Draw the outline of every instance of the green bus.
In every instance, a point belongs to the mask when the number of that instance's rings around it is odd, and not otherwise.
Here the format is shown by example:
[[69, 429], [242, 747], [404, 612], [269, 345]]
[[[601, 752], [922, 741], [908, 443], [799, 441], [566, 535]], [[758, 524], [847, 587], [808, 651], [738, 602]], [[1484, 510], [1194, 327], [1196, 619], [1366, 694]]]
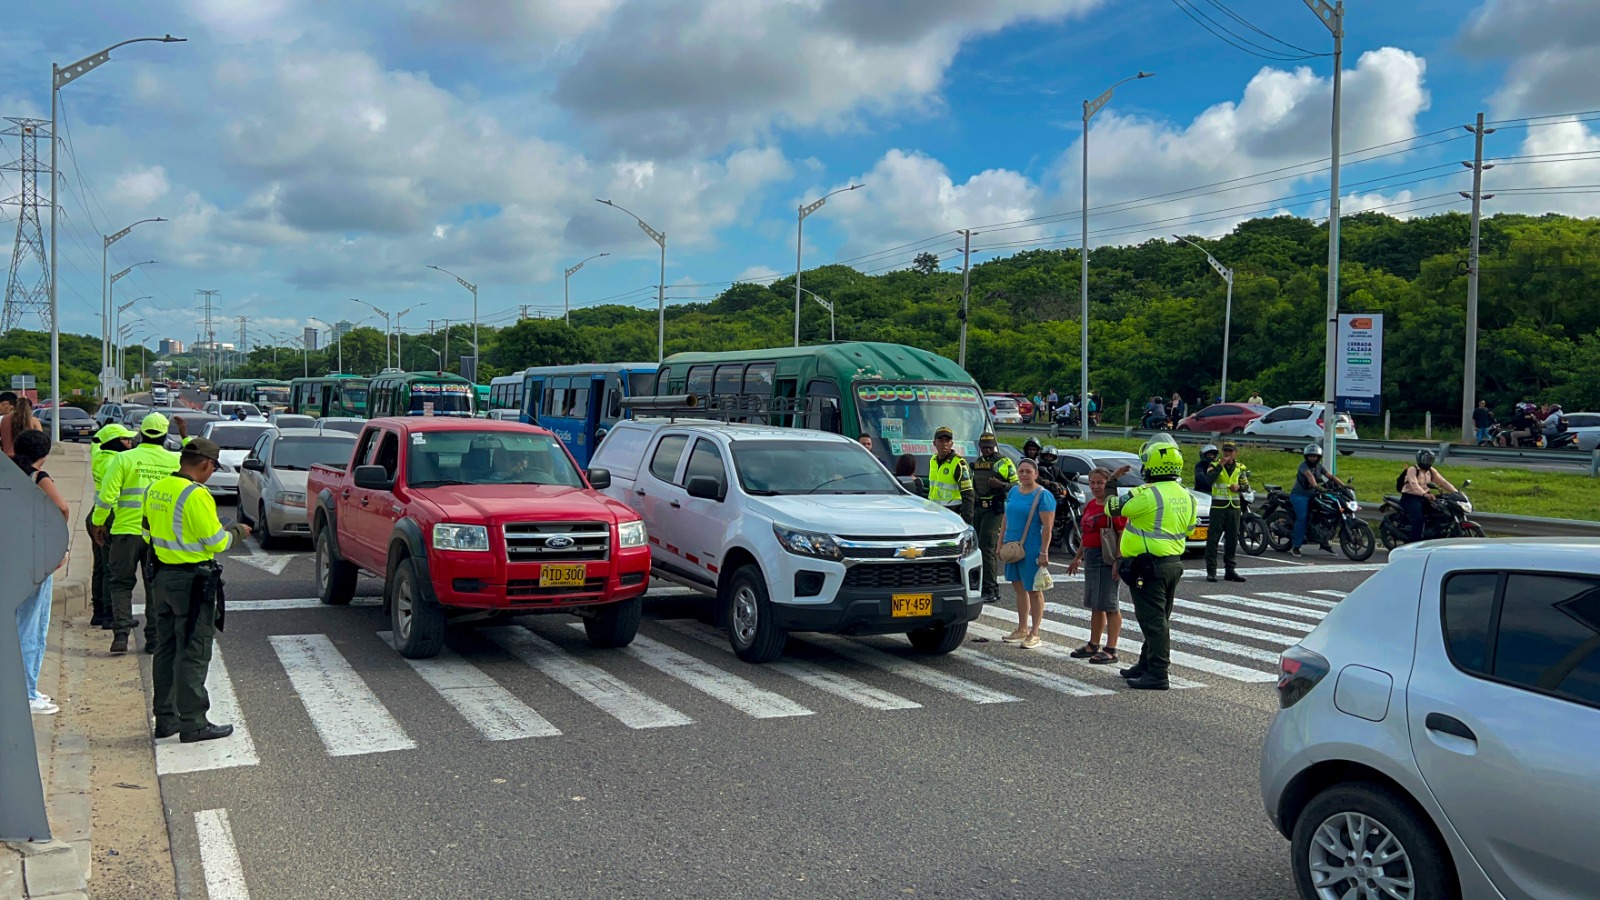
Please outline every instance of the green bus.
[[210, 392], [214, 399], [221, 401], [247, 402], [256, 405], [265, 413], [272, 409], [288, 407], [290, 403], [290, 382], [274, 379], [223, 379], [218, 381], [211, 387]]
[[289, 406], [291, 412], [316, 418], [331, 417], [367, 418], [369, 379], [358, 375], [336, 374], [292, 379], [289, 386]]
[[476, 385], [462, 376], [439, 372], [398, 372], [378, 375], [370, 382], [368, 412], [370, 418], [393, 416], [436, 416], [473, 417], [476, 411]]
[[689, 352], [670, 355], [661, 365], [655, 389], [658, 396], [693, 394], [706, 398], [706, 406], [716, 418], [840, 433], [855, 439], [868, 434], [874, 441], [874, 453], [891, 466], [900, 455], [909, 454], [918, 459], [920, 471], [926, 471], [926, 461], [933, 453], [933, 431], [943, 425], [955, 431], [957, 451], [970, 460], [977, 457], [977, 438], [990, 427], [982, 392], [971, 376], [953, 361], [928, 351], [889, 343], [841, 342], [809, 346], [711, 353]]

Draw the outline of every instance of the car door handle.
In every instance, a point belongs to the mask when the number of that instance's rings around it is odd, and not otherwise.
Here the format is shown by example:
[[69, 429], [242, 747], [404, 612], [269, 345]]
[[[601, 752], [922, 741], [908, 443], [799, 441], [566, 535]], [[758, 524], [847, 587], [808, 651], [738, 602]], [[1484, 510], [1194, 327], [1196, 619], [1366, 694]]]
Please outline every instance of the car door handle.
[[351, 493], [349, 489], [344, 489], [341, 494], [341, 498], [348, 500]]
[[674, 508], [681, 508], [681, 503], [677, 500], [670, 501], [670, 506]]
[[365, 506], [369, 504], [370, 498], [368, 497], [362, 497], [359, 501], [361, 505]]
[[1429, 713], [1425, 719], [1425, 727], [1429, 730], [1451, 735], [1469, 741], [1476, 742], [1476, 737], [1473, 731], [1461, 721], [1451, 716], [1439, 713]]
[[646, 496], [646, 491], [642, 489], [636, 489], [635, 494], [639, 496]]

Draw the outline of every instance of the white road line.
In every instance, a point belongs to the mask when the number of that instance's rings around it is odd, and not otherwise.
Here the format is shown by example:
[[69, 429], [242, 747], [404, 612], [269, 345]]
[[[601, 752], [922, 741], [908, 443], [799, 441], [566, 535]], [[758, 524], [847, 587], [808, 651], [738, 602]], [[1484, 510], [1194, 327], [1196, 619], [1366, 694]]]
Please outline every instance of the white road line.
[[[1182, 644], [1212, 650], [1277, 666], [1281, 650], [1267, 650], [1173, 629], [1171, 637], [1173, 645]], [[1053, 603], [1045, 603], [1046, 611], [1082, 620], [1089, 619], [1089, 611], [1077, 609]], [[1124, 614], [1125, 628], [1136, 632], [1138, 628], [1134, 615]], [[1288, 647], [1297, 641], [1290, 640], [1282, 646]]]
[[1177, 601], [1180, 609], [1204, 612], [1209, 615], [1236, 619], [1285, 629], [1303, 634], [1315, 628], [1315, 623], [1295, 621], [1238, 610], [1229, 607], [1204, 603], [1180, 597]]
[[1308, 609], [1304, 607], [1278, 604], [1246, 596], [1225, 594], [1203, 594], [1204, 599], [1239, 604], [1250, 608], [1309, 618], [1318, 624], [1325, 616], [1328, 610], [1316, 609]]
[[333, 756], [351, 756], [416, 748], [415, 744], [325, 634], [273, 635], [269, 640], [329, 754]]
[[[1384, 568], [1384, 563], [1340, 563], [1324, 565], [1306, 564], [1302, 563], [1296, 566], [1250, 568], [1249, 572], [1253, 576], [1290, 575], [1314, 575], [1376, 572]], [[1204, 570], [1191, 569], [1185, 571], [1185, 577], [1204, 577]]]
[[[406, 659], [407, 663], [487, 740], [500, 741], [560, 735], [561, 731], [482, 671], [446, 647], [434, 659]], [[394, 647], [392, 631], [379, 631], [378, 636], [386, 643]]]
[[[633, 642], [622, 651], [649, 666], [755, 718], [774, 718], [813, 715], [813, 711], [779, 694], [760, 688], [745, 678], [723, 671], [700, 659], [642, 635], [636, 635]], [[584, 628], [583, 623], [571, 623], [573, 628]]]
[[979, 704], [1010, 702], [1020, 702], [1021, 698], [985, 687], [931, 667], [921, 662], [902, 657], [837, 636], [816, 634], [808, 634], [798, 637], [808, 642], [821, 645], [842, 656]]
[[[781, 658], [765, 664], [764, 668], [791, 677], [813, 688], [867, 708], [881, 710], [915, 709], [923, 706], [919, 703], [846, 676], [803, 661]], [[731, 654], [732, 650], [723, 631], [693, 620], [660, 620], [657, 624]]]
[[[248, 611], [271, 611], [320, 608], [333, 608], [314, 597], [305, 598], [250, 600], [229, 600], [226, 607], [229, 612]], [[647, 591], [647, 599], [678, 597], [681, 596], [703, 596], [697, 590], [675, 587]], [[375, 596], [354, 597], [349, 606], [366, 607], [382, 605], [382, 598]], [[136, 604], [136, 615], [141, 608]]]
[[[1175, 665], [1206, 672], [1238, 681], [1250, 683], [1274, 682], [1278, 678], [1276, 674], [1173, 649], [1170, 660]], [[1086, 641], [1090, 635], [1087, 629], [1045, 618], [1041, 625], [1041, 630], [1078, 640]], [[1135, 664], [1143, 644], [1131, 636], [1132, 629], [1125, 622], [1124, 633], [1119, 640], [1119, 656], [1128, 661], [1126, 667]], [[990, 613], [986, 610], [985, 614], [1006, 622], [1005, 617]]]
[[1306, 593], [1308, 593], [1331, 597], [1337, 599], [1342, 599], [1348, 596], [1348, 592], [1333, 590], [1311, 590]]
[[541, 671], [544, 675], [632, 729], [671, 727], [692, 724], [693, 719], [650, 697], [596, 666], [579, 660], [547, 640], [520, 626], [502, 626], [480, 629], [481, 633], [509, 652]]
[[194, 816], [202, 869], [208, 900], [248, 900], [249, 895], [226, 809], [212, 809], [196, 812]]
[[[1289, 635], [1252, 628], [1247, 626], [1224, 622], [1175, 610], [1171, 620], [1184, 624], [1221, 631], [1241, 637], [1267, 642], [1274, 645], [1291, 646], [1299, 641], [1303, 635]], [[1121, 606], [1126, 614], [1131, 616], [1134, 608], [1130, 602], [1123, 602]]]
[[[1116, 675], [1118, 669], [1132, 664], [1132, 660], [1120, 661], [1116, 664], [1092, 665], [1085, 659], [1072, 658], [1070, 650], [1047, 641], [1028, 652], [1086, 667], [1091, 670], [1100, 670]], [[988, 626], [976, 621], [968, 624], [968, 633], [978, 637], [984, 637], [997, 642], [1010, 632]], [[1206, 686], [1201, 683], [1169, 675], [1169, 682], [1173, 688], [1197, 688]], [[961, 658], [970, 661], [969, 657], [963, 656]]]
[[[1069, 696], [1095, 696], [1113, 694], [1114, 690], [1092, 685], [1054, 673], [994, 657], [980, 651], [962, 648], [950, 655], [959, 661], [1003, 675], [1032, 683]], [[1032, 652], [1018, 649], [1019, 654]]]
[[182, 744], [177, 735], [155, 741], [156, 764], [159, 776], [238, 766], [258, 765], [259, 760], [222, 656], [223, 645], [221, 641], [213, 643], [212, 656], [206, 680], [206, 688], [210, 701], [209, 720], [219, 724], [232, 724], [235, 732], [227, 739]]
[[1260, 596], [1268, 598], [1303, 604], [1325, 610], [1330, 610], [1337, 606], [1337, 602], [1299, 594], [1280, 592], [1259, 592]]

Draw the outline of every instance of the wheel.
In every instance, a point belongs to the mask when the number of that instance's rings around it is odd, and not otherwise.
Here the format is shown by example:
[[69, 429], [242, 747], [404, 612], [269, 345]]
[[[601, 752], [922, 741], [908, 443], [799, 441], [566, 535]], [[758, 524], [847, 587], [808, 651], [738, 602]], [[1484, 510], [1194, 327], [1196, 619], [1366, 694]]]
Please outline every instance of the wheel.
[[271, 534], [264, 503], [258, 506], [258, 514], [253, 528], [253, 532], [262, 550], [276, 549], [280, 542], [278, 538]]
[[1191, 429], [1187, 426], [1179, 426], [1176, 431], [1183, 432], [1189, 432]]
[[1264, 519], [1258, 515], [1252, 514], [1245, 517], [1242, 521], [1242, 528], [1241, 545], [1245, 552], [1254, 556], [1259, 556], [1264, 553], [1268, 545], [1267, 527]]
[[959, 648], [964, 642], [967, 632], [967, 622], [957, 624], [941, 625], [909, 630], [907, 636], [914, 650], [919, 653], [931, 655], [942, 655], [950, 653]]
[[628, 646], [637, 634], [642, 614], [642, 595], [630, 599], [594, 608], [583, 617], [585, 632], [592, 646], [602, 648], [618, 648]]
[[1482, 538], [1487, 537], [1484, 530], [1480, 525], [1472, 524], [1464, 527], [1464, 531], [1467, 537]]
[[1441, 900], [1459, 895], [1457, 877], [1447, 848], [1427, 819], [1408, 798], [1376, 784], [1357, 782], [1333, 786], [1314, 797], [1301, 812], [1294, 825], [1291, 841], [1292, 868], [1300, 897], [1329, 900], [1346, 897], [1403, 897], [1409, 900]]
[[431, 596], [431, 589], [418, 571], [414, 559], [408, 557], [401, 560], [395, 565], [391, 583], [390, 617], [394, 644], [403, 657], [414, 659], [435, 658], [443, 648], [447, 621], [444, 611]]
[[786, 638], [786, 632], [774, 622], [767, 589], [760, 569], [753, 564], [740, 567], [730, 580], [727, 591], [726, 627], [731, 646], [738, 657], [745, 662], [759, 664], [771, 661], [782, 653]]
[[1277, 552], [1287, 552], [1291, 547], [1295, 517], [1291, 511], [1279, 509], [1268, 516], [1265, 521], [1268, 545]]
[[1360, 562], [1369, 559], [1375, 551], [1376, 541], [1372, 528], [1364, 521], [1357, 520], [1353, 522], [1346, 522], [1341, 529], [1340, 540], [1341, 551], [1352, 561]]
[[1393, 550], [1405, 544], [1406, 538], [1398, 525], [1392, 521], [1393, 516], [1385, 518], [1380, 524], [1378, 531], [1380, 541], [1387, 550]]
[[317, 535], [315, 547], [315, 569], [319, 599], [326, 605], [347, 605], [353, 597], [358, 571], [355, 566], [337, 557], [333, 547], [333, 527], [325, 523]]
[[1351, 450], [1338, 450], [1338, 454], [1342, 456], [1352, 456], [1357, 451]]
[[1235, 426], [1230, 432], [1230, 434], [1240, 434], [1244, 433], [1244, 428], [1241, 426]]

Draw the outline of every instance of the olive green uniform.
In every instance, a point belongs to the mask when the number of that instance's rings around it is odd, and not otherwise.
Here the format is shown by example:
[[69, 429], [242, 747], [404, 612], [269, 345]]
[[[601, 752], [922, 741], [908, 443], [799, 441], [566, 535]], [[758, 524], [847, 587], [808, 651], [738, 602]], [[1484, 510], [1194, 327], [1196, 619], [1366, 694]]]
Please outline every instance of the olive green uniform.
[[[1009, 459], [997, 454], [993, 458], [981, 456], [970, 465], [976, 506], [972, 521], [982, 553], [982, 595], [986, 599], [998, 599], [998, 579], [1003, 567], [998, 554], [1000, 531], [1004, 518], [1004, 508], [1010, 486], [1017, 484], [1016, 468]], [[992, 487], [989, 482], [991, 476], [1005, 483], [1002, 487]]]
[[180, 473], [159, 480], [146, 489], [143, 505], [144, 520], [156, 561], [153, 608], [148, 615], [155, 622], [156, 640], [152, 669], [154, 714], [157, 732], [187, 734], [206, 728], [209, 700], [205, 685], [218, 619], [214, 555], [230, 546], [231, 537], [217, 517], [215, 502], [207, 490]]

